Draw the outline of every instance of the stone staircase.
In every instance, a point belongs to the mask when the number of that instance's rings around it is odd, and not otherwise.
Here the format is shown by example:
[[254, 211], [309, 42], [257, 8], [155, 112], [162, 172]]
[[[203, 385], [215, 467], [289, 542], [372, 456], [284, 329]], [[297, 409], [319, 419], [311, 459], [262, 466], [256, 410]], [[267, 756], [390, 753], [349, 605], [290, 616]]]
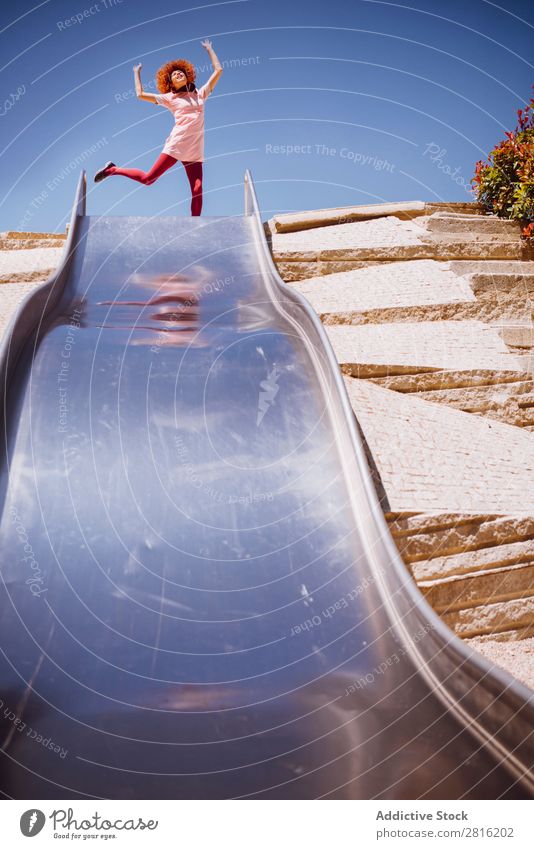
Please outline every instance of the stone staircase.
[[477, 204], [430, 204], [411, 202], [329, 210], [275, 216], [266, 225], [274, 259], [282, 277], [307, 299], [323, 321], [339, 363], [364, 440], [389, 526], [402, 557], [423, 594], [454, 632], [534, 688], [534, 435], [534, 327], [533, 323], [534, 251], [520, 236], [519, 225], [487, 215]]

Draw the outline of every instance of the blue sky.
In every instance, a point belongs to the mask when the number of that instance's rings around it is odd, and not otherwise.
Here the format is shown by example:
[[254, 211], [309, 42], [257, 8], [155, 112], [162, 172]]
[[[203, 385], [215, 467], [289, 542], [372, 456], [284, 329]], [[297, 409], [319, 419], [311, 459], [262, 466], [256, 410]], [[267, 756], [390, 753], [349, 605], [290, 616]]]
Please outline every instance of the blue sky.
[[247, 166], [254, 176], [264, 219], [275, 212], [396, 200], [470, 200], [469, 183], [475, 164], [515, 124], [516, 110], [529, 100], [533, 77], [534, 7], [532, 0], [508, 0], [500, 5], [486, 0], [400, 0], [322, 0], [232, 0], [210, 3], [125, 0], [20, 0], [15, 4], [3, 4], [0, 14], [2, 61], [0, 229], [64, 232], [80, 167], [89, 173], [88, 213], [118, 215], [189, 215], [189, 186], [180, 163], [149, 188], [117, 176], [95, 186], [91, 176], [106, 161], [147, 170], [160, 153], [173, 121], [169, 111], [134, 98], [132, 64], [142, 62], [144, 87], [154, 91], [154, 73], [162, 63], [183, 56], [197, 65], [197, 84], [206, 81], [211, 71], [201, 39], [211, 38], [225, 71], [206, 105], [203, 215], [237, 215], [243, 212], [243, 173]]

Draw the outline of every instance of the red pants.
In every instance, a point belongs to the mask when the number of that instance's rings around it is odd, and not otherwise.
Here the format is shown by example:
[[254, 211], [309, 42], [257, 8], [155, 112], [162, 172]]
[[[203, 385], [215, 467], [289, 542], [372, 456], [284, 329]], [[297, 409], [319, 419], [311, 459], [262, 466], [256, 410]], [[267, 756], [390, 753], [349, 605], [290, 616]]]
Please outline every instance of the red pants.
[[[144, 172], [138, 169], [130, 168], [122, 168], [115, 166], [110, 167], [107, 172], [111, 175], [120, 175], [128, 177], [137, 181], [145, 185], [151, 185], [179, 160], [167, 154], [162, 153], [148, 172]], [[198, 217], [201, 213], [203, 196], [202, 191], [203, 163], [199, 161], [192, 162], [182, 161], [184, 167], [190, 184], [192, 198], [191, 205], [191, 215]]]

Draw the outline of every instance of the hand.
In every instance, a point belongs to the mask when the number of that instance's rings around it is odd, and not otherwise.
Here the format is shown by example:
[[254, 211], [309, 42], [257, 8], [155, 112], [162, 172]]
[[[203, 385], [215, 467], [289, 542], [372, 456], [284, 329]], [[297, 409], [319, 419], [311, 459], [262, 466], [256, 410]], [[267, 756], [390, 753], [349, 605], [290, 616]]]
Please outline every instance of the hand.
[[205, 49], [209, 50], [212, 46], [212, 42], [208, 39], [205, 40], [201, 42], [201, 44]]
[[133, 69], [135, 73], [140, 72], [142, 65], [141, 63], [138, 64], [133, 66]]

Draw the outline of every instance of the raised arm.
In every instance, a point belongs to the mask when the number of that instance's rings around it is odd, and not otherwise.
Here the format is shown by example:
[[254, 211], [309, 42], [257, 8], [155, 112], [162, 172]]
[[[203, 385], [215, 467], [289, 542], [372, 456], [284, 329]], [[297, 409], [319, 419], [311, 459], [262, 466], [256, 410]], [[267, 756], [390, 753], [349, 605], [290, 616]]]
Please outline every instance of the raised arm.
[[222, 74], [223, 69], [219, 60], [213, 48], [210, 40], [206, 39], [200, 43], [207, 51], [210, 57], [213, 69], [213, 72], [206, 84], [207, 88], [211, 92]]
[[151, 103], [157, 104], [157, 100], [153, 94], [143, 91], [140, 73], [142, 66], [141, 62], [133, 67], [135, 83], [135, 87], [136, 93], [137, 98]]

